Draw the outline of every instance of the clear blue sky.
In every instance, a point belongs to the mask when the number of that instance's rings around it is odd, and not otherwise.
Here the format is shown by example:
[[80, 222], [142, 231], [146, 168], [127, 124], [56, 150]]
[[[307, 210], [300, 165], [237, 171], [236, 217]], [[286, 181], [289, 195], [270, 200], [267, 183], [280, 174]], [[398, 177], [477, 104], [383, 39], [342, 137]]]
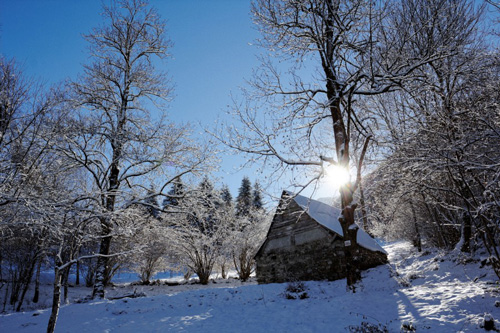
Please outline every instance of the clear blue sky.
[[[174, 98], [168, 110], [170, 117], [173, 121], [185, 123], [190, 122], [201, 132], [201, 126], [211, 126], [217, 117], [225, 117], [224, 113], [231, 102], [230, 94], [238, 92], [238, 87], [244, 85], [244, 79], [250, 77], [252, 68], [257, 66], [255, 54], [260, 52], [258, 48], [249, 44], [257, 38], [258, 32], [254, 29], [251, 19], [249, 0], [154, 0], [150, 3], [158, 9], [159, 13], [167, 22], [167, 35], [173, 43], [171, 51], [172, 57], [166, 61], [165, 66], [175, 86]], [[28, 76], [39, 78], [50, 84], [59, 82], [67, 78], [74, 78], [82, 69], [81, 64], [89, 61], [85, 42], [82, 36], [103, 21], [101, 15], [101, 0], [0, 0], [0, 53], [9, 58], [15, 58]], [[250, 169], [232, 175], [232, 169], [239, 166], [242, 161], [237, 158], [223, 156], [222, 172], [217, 174], [223, 182], [228, 183], [235, 196], [243, 175], [248, 175], [253, 182], [258, 176]]]

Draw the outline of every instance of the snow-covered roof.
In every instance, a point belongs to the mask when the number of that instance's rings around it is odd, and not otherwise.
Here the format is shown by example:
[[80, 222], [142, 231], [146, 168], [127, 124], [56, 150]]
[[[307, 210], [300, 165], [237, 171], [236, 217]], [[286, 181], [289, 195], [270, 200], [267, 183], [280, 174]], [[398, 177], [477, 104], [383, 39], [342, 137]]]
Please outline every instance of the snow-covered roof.
[[[341, 214], [341, 210], [324, 203], [300, 195], [296, 195], [293, 200], [303, 209], [307, 212], [310, 217], [323, 226], [343, 237], [343, 233], [342, 228], [338, 219]], [[359, 227], [357, 235], [357, 241], [359, 245], [369, 250], [385, 253], [387, 252], [369, 235]], [[290, 192], [289, 194], [293, 196]]]

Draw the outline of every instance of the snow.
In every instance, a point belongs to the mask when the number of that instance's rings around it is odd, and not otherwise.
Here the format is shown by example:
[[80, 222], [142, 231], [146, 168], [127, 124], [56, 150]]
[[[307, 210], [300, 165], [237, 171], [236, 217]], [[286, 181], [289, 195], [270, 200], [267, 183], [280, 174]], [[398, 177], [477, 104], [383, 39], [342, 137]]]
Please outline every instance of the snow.
[[319, 201], [314, 200], [304, 196], [296, 195], [294, 198], [295, 202], [303, 209], [308, 212], [309, 216], [310, 216], [319, 223], [329, 229], [342, 236], [343, 236], [342, 229], [337, 217], [340, 215], [340, 209], [331, 206], [326, 204]]
[[[308, 298], [302, 299], [286, 299], [287, 284], [258, 285], [253, 281], [246, 283], [233, 279], [224, 280], [218, 279], [206, 286], [188, 284], [179, 286], [135, 286], [123, 284], [107, 291], [107, 296], [128, 294], [135, 289], [148, 295], [141, 298], [95, 301], [87, 303], [65, 305], [61, 309], [56, 332], [238, 332], [348, 332], [351, 328], [369, 325], [385, 328], [390, 332], [400, 332], [407, 328], [414, 328], [418, 332], [482, 332], [486, 312], [496, 319], [500, 318], [500, 308], [494, 306], [498, 298], [498, 280], [489, 266], [481, 267], [479, 260], [469, 260], [435, 250], [419, 254], [407, 241], [384, 245], [391, 264], [377, 267], [364, 272], [362, 284], [354, 294], [346, 290], [346, 280], [304, 282]], [[0, 315], [0, 332], [45, 332], [49, 314], [49, 308], [32, 311]], [[70, 288], [70, 294], [81, 293], [85, 289]]]
[[376, 251], [388, 254], [387, 253], [374, 239], [363, 230], [359, 227], [357, 234], [357, 242], [363, 247], [372, 251]]
[[[316, 221], [325, 227], [341, 236], [343, 236], [342, 228], [338, 220], [338, 216], [341, 216], [341, 210], [324, 203], [297, 194], [294, 199], [297, 204], [302, 208], [307, 211], [309, 215]], [[363, 247], [370, 250], [386, 253], [384, 249], [369, 235], [365, 231], [358, 227], [357, 240], [358, 244]]]
[[351, 230], [356, 230], [360, 228], [354, 223], [350, 225], [349, 225], [348, 229]]

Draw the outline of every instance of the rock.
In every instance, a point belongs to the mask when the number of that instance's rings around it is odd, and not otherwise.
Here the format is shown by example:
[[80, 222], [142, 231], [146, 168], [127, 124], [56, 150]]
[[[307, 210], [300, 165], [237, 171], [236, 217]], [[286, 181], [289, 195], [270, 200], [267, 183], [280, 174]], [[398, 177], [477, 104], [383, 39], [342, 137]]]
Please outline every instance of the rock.
[[486, 331], [495, 330], [495, 322], [491, 314], [487, 313], [485, 313], [483, 321], [483, 326]]

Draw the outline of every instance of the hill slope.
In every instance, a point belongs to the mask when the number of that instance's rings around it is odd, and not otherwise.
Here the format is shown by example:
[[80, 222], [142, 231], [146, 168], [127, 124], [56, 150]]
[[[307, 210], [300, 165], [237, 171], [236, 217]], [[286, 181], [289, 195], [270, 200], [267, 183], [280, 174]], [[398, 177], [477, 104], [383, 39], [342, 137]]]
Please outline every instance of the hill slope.
[[[305, 291], [286, 291], [287, 284], [256, 285], [255, 282], [243, 285], [237, 281], [213, 284], [203, 288], [199, 286], [169, 287], [134, 287], [150, 296], [141, 298], [99, 301], [62, 306], [55, 332], [161, 332], [170, 331], [203, 332], [360, 332], [369, 328], [396, 332], [412, 330], [434, 332], [482, 331], [480, 326], [486, 312], [500, 319], [500, 308], [495, 307], [495, 302], [498, 298], [498, 283], [490, 267], [481, 268], [478, 261], [459, 262], [454, 256], [437, 251], [420, 255], [407, 243], [399, 242], [384, 246], [389, 255], [390, 264], [364, 272], [362, 285], [356, 294], [346, 292], [345, 280], [329, 282], [304, 282]], [[0, 332], [40, 332], [45, 330], [50, 310], [39, 310], [34, 312], [14, 313], [0, 316]], [[129, 287], [123, 287], [112, 292], [126, 294]], [[305, 292], [307, 297], [300, 299]]]

